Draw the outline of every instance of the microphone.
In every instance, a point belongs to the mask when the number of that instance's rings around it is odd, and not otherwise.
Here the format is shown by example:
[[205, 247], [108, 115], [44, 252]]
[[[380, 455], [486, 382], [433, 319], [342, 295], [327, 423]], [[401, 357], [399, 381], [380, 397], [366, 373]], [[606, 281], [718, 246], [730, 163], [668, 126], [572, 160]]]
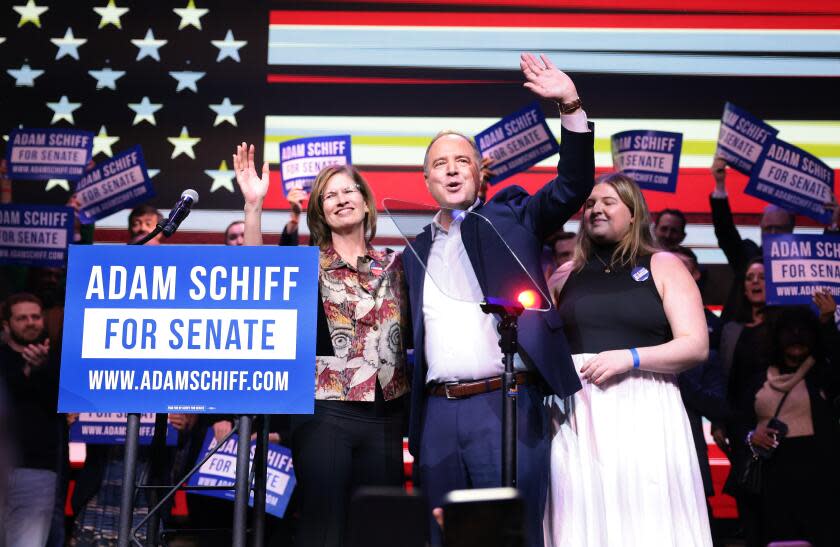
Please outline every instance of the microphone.
[[190, 189], [186, 189], [181, 195], [179, 200], [171, 211], [167, 219], [160, 224], [161, 230], [166, 237], [170, 237], [178, 228], [183, 220], [189, 215], [192, 206], [198, 202], [199, 197], [197, 191]]

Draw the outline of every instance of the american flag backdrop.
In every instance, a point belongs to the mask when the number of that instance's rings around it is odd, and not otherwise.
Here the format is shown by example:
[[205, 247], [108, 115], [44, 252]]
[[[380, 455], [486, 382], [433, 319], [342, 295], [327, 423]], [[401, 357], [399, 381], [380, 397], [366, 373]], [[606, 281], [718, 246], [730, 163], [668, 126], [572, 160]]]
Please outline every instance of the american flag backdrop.
[[[781, 138], [809, 150], [836, 169], [840, 163], [840, 3], [829, 0], [804, 0], [793, 3], [776, 0], [503, 0], [243, 2], [174, 1], [170, 2], [13, 0], [0, 24], [2, 63], [0, 126], [6, 131], [15, 126], [78, 126], [101, 134], [98, 158], [134, 144], [142, 144], [148, 165], [155, 170], [156, 204], [168, 208], [186, 186], [201, 192], [201, 209], [242, 210], [228, 158], [236, 141], [256, 142], [272, 168], [273, 186], [266, 204], [271, 208], [286, 209], [279, 181], [278, 143], [291, 138], [332, 134], [352, 134], [353, 160], [371, 182], [378, 197], [418, 202], [428, 201], [419, 168], [427, 142], [439, 129], [450, 128], [473, 134], [534, 99], [522, 86], [517, 62], [519, 51], [545, 52], [574, 78], [589, 116], [596, 122], [596, 162], [601, 171], [610, 170], [609, 135], [626, 129], [661, 129], [685, 134], [677, 195], [646, 192], [652, 210], [674, 205], [687, 212], [692, 223], [708, 222], [708, 194], [713, 185], [708, 174], [724, 102], [730, 101], [779, 127]], [[731, 174], [732, 203], [739, 223], [754, 224], [763, 202], [741, 194], [747, 178]], [[19, 183], [15, 187], [15, 198], [59, 202], [68, 196], [59, 183]], [[552, 175], [553, 158], [504, 182], [535, 190]], [[543, 104], [557, 134], [560, 123], [551, 104]]]

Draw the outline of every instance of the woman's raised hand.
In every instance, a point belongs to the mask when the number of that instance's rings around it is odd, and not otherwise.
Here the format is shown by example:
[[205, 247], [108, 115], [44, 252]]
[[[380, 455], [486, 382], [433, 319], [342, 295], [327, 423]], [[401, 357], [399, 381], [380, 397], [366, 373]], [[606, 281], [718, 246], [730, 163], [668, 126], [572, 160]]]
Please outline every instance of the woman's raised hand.
[[254, 161], [254, 145], [249, 145], [243, 142], [237, 146], [236, 152], [233, 156], [233, 163], [237, 182], [243, 194], [246, 206], [250, 206], [260, 208], [267, 193], [269, 184], [269, 169], [267, 161], [263, 163], [261, 175], [257, 173]]

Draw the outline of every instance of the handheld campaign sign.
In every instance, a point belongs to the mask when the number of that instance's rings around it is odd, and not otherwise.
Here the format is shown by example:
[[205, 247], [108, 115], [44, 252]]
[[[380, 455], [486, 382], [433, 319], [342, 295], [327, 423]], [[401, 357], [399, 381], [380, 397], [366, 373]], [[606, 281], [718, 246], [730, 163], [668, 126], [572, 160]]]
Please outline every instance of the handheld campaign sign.
[[749, 175], [760, 154], [778, 134], [778, 130], [746, 111], [728, 102], [726, 102], [719, 131], [716, 155], [723, 158], [730, 166], [744, 174]]
[[632, 178], [640, 188], [675, 193], [676, 189], [683, 134], [670, 132], [647, 130], [632, 130], [614, 134], [611, 138], [611, 145], [614, 168]]
[[825, 208], [825, 204], [831, 201], [834, 187], [834, 170], [814, 156], [795, 146], [776, 139], [762, 152], [751, 173], [745, 192], [749, 194], [784, 208], [811, 217], [824, 224], [831, 221], [831, 211]]
[[70, 251], [59, 398], [59, 412], [109, 412], [278, 413], [305, 414], [313, 412], [318, 266], [318, 249], [313, 247], [215, 247], [211, 253], [206, 246], [112, 246], [105, 252], [98, 246], [72, 246]]
[[482, 157], [492, 158], [493, 162], [490, 168], [494, 173], [488, 184], [495, 184], [526, 169], [559, 152], [559, 146], [546, 121], [539, 104], [535, 102], [527, 107], [507, 116], [475, 136], [475, 140]]
[[73, 232], [74, 214], [73, 209], [67, 207], [0, 204], [0, 264], [13, 264], [44, 267], [62, 267], [66, 264], [68, 243], [73, 241]]
[[78, 179], [84, 172], [84, 168], [91, 158], [94, 134], [88, 131], [69, 129], [16, 129], [11, 131], [7, 148], [8, 176], [12, 179], [44, 180], [52, 178], [59, 178], [71, 180]]
[[155, 195], [151, 180], [148, 175], [140, 146], [135, 146], [99, 164], [79, 180], [75, 190], [77, 198], [80, 203], [80, 222], [88, 224], [138, 203], [146, 201]]
[[768, 235], [763, 236], [766, 301], [768, 305], [797, 305], [810, 304], [815, 291], [819, 289], [827, 289], [836, 299], [840, 299], [840, 235]]
[[[77, 421], [72, 424], [69, 431], [69, 441], [74, 442], [83, 442], [89, 444], [115, 444], [120, 445], [125, 444], [127, 415], [123, 413], [80, 413]], [[141, 417], [141, 423], [139, 433], [139, 442], [143, 445], [150, 445], [153, 439], [155, 427], [155, 413], [143, 413]], [[166, 444], [172, 446], [177, 445], [177, 429], [167, 424], [166, 439]]]
[[286, 196], [290, 190], [297, 188], [303, 189], [308, 193], [319, 172], [326, 167], [334, 165], [351, 165], [351, 137], [347, 135], [335, 136], [311, 137], [287, 141], [280, 143], [280, 160], [283, 191]]
[[[274, 444], [268, 444], [266, 495], [266, 512], [282, 519], [296, 483], [293, 467], [291, 451], [286, 447]], [[187, 484], [191, 486], [233, 486], [235, 481], [238, 435], [234, 434], [199, 470], [190, 477]], [[234, 501], [234, 490], [200, 490], [193, 493]], [[211, 428], [206, 436], [197, 462], [205, 458], [209, 451], [217, 445]], [[250, 465], [253, 465], [256, 441], [250, 442]], [[253, 508], [254, 496], [250, 490], [249, 505]]]

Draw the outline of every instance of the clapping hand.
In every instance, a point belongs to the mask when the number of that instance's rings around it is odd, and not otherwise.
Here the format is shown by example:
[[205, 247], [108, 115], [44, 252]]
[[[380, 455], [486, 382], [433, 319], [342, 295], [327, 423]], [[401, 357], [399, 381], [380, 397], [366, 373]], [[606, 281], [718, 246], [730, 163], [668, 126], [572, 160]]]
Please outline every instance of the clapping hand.
[[49, 357], [49, 347], [50, 349], [49, 339], [45, 339], [43, 343], [39, 344], [29, 344], [23, 347], [21, 354], [25, 364], [25, 368], [24, 373], [28, 376], [29, 372], [34, 368], [38, 368], [44, 365], [47, 361]]
[[814, 291], [813, 300], [819, 311], [820, 320], [825, 324], [833, 319], [837, 306], [836, 301], [829, 291], [825, 289]]
[[560, 103], [569, 103], [579, 98], [576, 88], [571, 78], [566, 74], [558, 69], [547, 56], [541, 54], [539, 61], [531, 53], [522, 53], [520, 61], [520, 67], [527, 81], [523, 85], [539, 96], [548, 99], [554, 100]]
[[628, 371], [633, 368], [633, 362], [631, 353], [627, 350], [608, 350], [600, 353], [585, 363], [581, 369], [581, 374], [583, 378], [597, 385], [601, 385], [611, 378]]
[[263, 163], [261, 176], [257, 173], [254, 161], [254, 145], [249, 146], [244, 142], [237, 146], [236, 152], [233, 156], [233, 163], [236, 175], [236, 179], [245, 199], [246, 206], [260, 208], [267, 193], [269, 185], [269, 171], [268, 162]]

